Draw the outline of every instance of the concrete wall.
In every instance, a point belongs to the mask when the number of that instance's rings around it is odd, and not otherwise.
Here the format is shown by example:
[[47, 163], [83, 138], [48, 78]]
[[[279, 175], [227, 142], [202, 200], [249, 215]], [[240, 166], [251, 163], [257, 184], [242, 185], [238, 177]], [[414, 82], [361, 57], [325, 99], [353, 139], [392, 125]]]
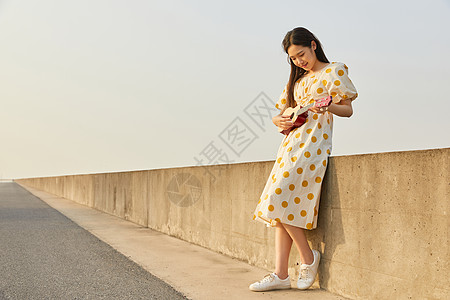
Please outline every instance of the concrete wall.
[[[318, 218], [318, 228], [307, 232], [310, 245], [323, 253], [318, 280], [320, 287], [345, 297], [362, 299], [450, 299], [450, 257], [449, 244], [450, 228], [449, 166], [450, 148], [431, 150], [331, 157], [323, 185]], [[274, 161], [224, 165], [174, 168], [129, 172], [21, 179], [16, 182], [52, 193], [230, 256], [267, 269], [274, 269], [274, 229], [252, 220], [253, 212], [273, 165]], [[290, 275], [297, 277], [299, 257], [294, 245], [290, 260]], [[210, 174], [220, 174], [215, 180]]]

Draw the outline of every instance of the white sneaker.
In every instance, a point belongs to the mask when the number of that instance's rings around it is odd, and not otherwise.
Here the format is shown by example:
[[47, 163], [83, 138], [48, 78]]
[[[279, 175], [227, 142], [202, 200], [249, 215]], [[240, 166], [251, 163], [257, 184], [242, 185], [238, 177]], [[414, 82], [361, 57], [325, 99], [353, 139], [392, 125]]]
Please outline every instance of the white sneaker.
[[290, 289], [291, 287], [290, 279], [289, 274], [286, 279], [280, 279], [274, 272], [269, 274], [268, 274], [261, 280], [257, 282], [253, 283], [249, 286], [249, 289], [253, 291], [266, 291], [280, 289]]
[[319, 264], [320, 260], [320, 252], [316, 250], [312, 250], [314, 258], [314, 262], [310, 265], [305, 264], [301, 264], [299, 277], [297, 283], [297, 287], [302, 290], [307, 289], [314, 283], [316, 277]]

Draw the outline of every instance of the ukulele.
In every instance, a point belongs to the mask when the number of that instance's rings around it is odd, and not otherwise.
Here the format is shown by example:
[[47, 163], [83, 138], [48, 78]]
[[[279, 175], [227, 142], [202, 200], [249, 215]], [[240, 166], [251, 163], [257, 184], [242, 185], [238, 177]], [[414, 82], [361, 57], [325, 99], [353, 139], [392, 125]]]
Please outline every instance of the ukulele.
[[287, 129], [279, 128], [279, 132], [283, 134], [288, 135], [291, 130], [295, 128], [300, 127], [304, 124], [308, 116], [308, 109], [314, 106], [318, 108], [326, 107], [330, 105], [332, 101], [332, 96], [327, 97], [316, 100], [312, 103], [304, 107], [297, 105], [295, 108], [289, 107], [284, 111], [283, 116], [289, 116], [292, 121], [294, 125]]

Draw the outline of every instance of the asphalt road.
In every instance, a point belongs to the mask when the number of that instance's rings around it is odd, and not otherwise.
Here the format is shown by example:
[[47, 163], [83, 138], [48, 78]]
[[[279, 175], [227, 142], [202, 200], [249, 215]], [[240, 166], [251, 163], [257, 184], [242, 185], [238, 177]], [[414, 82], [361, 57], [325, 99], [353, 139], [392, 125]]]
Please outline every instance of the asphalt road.
[[0, 183], [0, 299], [159, 299], [188, 299], [167, 284], [146, 271], [138, 265], [106, 244], [36, 197], [12, 181], [11, 183]]

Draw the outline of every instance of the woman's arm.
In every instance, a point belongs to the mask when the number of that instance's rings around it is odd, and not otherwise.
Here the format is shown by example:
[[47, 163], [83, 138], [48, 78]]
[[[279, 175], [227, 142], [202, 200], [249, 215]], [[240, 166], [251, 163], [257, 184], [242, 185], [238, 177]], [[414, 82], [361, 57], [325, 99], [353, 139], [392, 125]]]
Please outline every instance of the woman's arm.
[[323, 111], [320, 111], [320, 109], [315, 107], [311, 108], [310, 110], [316, 113], [323, 113], [327, 111], [328, 111], [338, 116], [343, 117], [348, 117], [352, 116], [353, 112], [352, 106], [351, 104], [352, 100], [348, 99], [344, 100], [341, 100], [341, 101], [337, 103], [333, 103], [328, 106], [328, 109], [324, 109]]
[[280, 114], [273, 117], [272, 120], [275, 126], [282, 128], [284, 130], [289, 128], [293, 126], [293, 123], [289, 116], [283, 116], [281, 112]]

